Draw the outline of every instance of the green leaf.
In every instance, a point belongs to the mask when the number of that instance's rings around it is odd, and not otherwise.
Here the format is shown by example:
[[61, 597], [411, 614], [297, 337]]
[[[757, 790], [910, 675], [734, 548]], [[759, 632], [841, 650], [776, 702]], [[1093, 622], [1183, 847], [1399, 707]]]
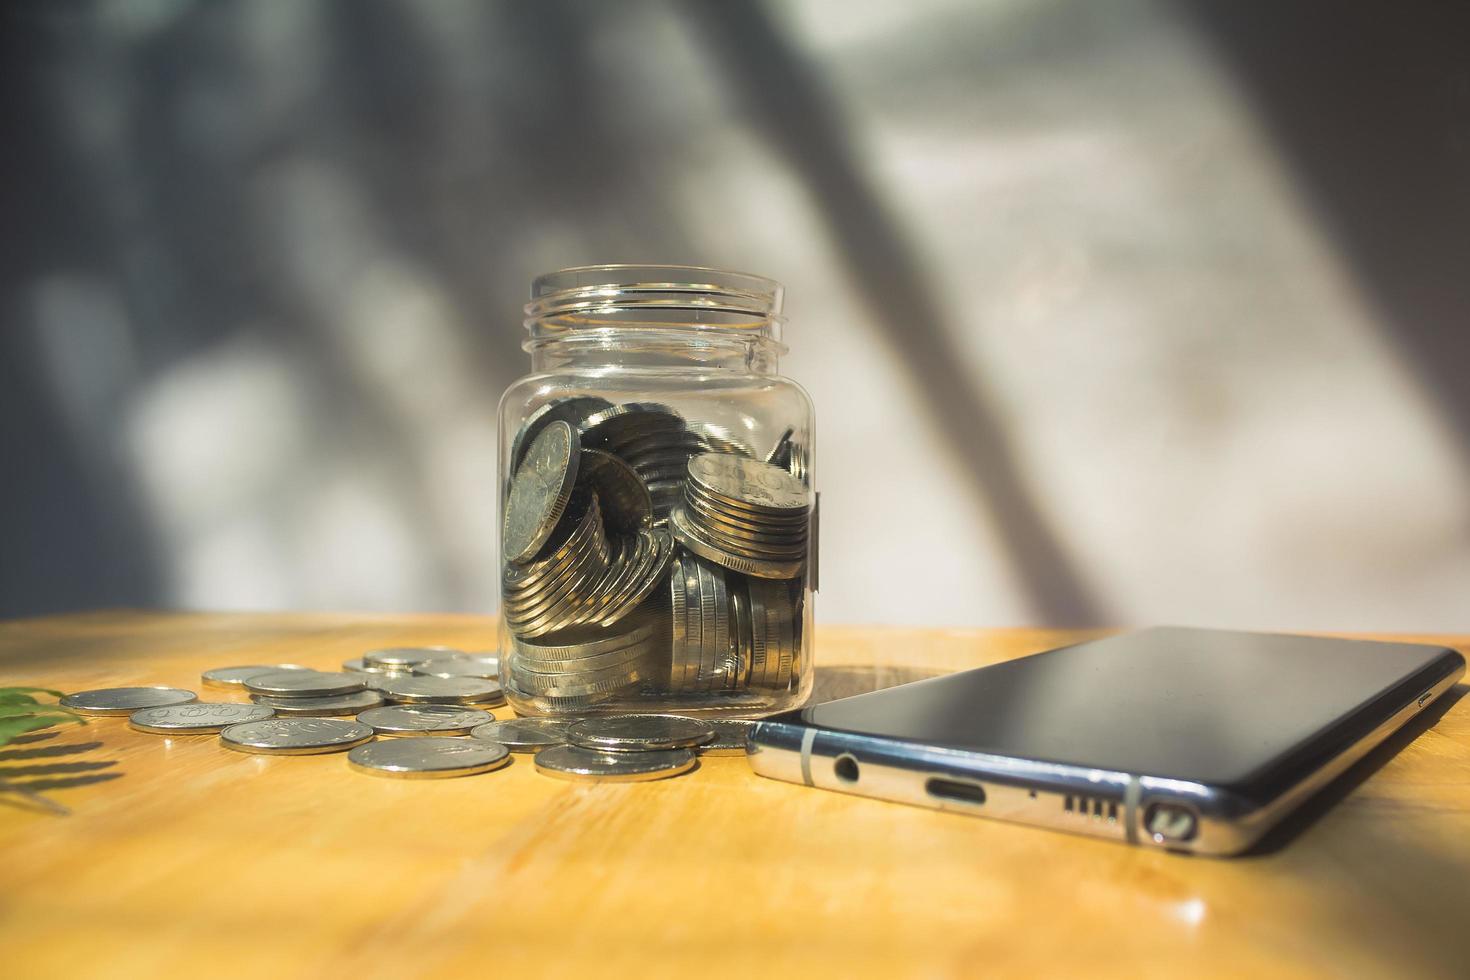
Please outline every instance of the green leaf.
[[27, 693], [31, 694], [40, 693], [49, 695], [58, 698], [63, 697], [63, 692], [51, 689], [35, 687], [6, 687], [0, 689], [0, 696], [13, 693]]
[[15, 693], [0, 689], [0, 706], [19, 705], [37, 705], [39, 704], [33, 696], [25, 694]]
[[49, 713], [53, 714], [68, 713], [54, 705], [31, 704], [0, 704], [0, 718], [20, 717], [40, 713]]
[[0, 745], [4, 745], [19, 735], [49, 727], [54, 724], [70, 722], [84, 722], [72, 715], [55, 714], [51, 715], [32, 715], [28, 717], [0, 719]]

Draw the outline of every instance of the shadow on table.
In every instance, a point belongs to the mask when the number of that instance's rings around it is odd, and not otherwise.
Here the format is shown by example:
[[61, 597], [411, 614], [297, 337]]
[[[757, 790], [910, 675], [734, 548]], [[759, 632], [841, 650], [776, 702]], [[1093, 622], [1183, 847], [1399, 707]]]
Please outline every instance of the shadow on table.
[[[40, 794], [91, 785], [119, 778], [121, 773], [104, 771], [116, 766], [116, 760], [88, 760], [44, 761], [37, 764], [14, 764], [82, 755], [102, 747], [102, 741], [51, 742], [61, 731], [41, 731], [16, 740], [0, 752], [0, 804], [37, 812], [66, 814], [70, 811], [61, 804]], [[51, 743], [32, 747], [41, 741]]]
[[1448, 805], [1429, 800], [1368, 798], [1338, 823], [1322, 819], [1415, 739], [1429, 731], [1470, 689], [1459, 684], [1302, 806], [1240, 860], [1261, 869], [1263, 884], [1274, 872], [1297, 875], [1310, 866], [1322, 878], [1318, 901], [1302, 914], [1312, 921], [1300, 923], [1303, 931], [1330, 930], [1339, 934], [1344, 946], [1361, 945], [1364, 940], [1364, 895], [1373, 896], [1387, 921], [1374, 940], [1394, 943], [1379, 950], [1400, 962], [1404, 975], [1464, 976], [1463, 964], [1470, 961], [1470, 935], [1463, 927], [1464, 908], [1470, 908], [1470, 864], [1461, 848], [1448, 848], [1413, 833], [1404, 819], [1417, 811]]
[[1255, 857], [1278, 853], [1307, 830], [1412, 742], [1435, 725], [1449, 709], [1470, 691], [1470, 686], [1461, 684], [1455, 686], [1305, 803], [1272, 831], [1268, 832], [1246, 856]]
[[813, 694], [810, 703], [816, 704], [893, 687], [903, 684], [939, 676], [947, 672], [900, 666], [870, 666], [848, 665], [827, 666], [817, 665], [815, 672]]

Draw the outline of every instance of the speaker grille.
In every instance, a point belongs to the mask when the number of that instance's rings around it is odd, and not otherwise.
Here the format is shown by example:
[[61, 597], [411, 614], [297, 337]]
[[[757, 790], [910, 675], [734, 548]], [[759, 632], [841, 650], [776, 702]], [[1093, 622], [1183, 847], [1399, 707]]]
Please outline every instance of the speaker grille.
[[1063, 806], [1064, 811], [1086, 819], [1116, 823], [1119, 815], [1119, 804], [1115, 801], [1104, 800], [1100, 798], [1080, 795], [1068, 795], [1064, 797]]

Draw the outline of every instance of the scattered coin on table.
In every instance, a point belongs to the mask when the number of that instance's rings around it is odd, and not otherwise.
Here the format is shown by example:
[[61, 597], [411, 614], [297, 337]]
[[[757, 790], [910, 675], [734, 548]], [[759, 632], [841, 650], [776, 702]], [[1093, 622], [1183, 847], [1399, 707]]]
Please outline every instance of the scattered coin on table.
[[60, 705], [84, 715], [103, 716], [129, 715], [138, 709], [182, 704], [197, 701], [197, 696], [194, 692], [166, 687], [120, 687], [77, 692], [63, 696], [59, 701]]
[[417, 666], [411, 672], [416, 675], [445, 678], [454, 677], [469, 677], [494, 680], [499, 678], [499, 658], [492, 656], [468, 656], [432, 660]]
[[478, 726], [493, 722], [493, 715], [484, 710], [443, 704], [400, 704], [373, 708], [358, 715], [357, 720], [372, 727], [378, 735], [397, 736], [465, 735]]
[[276, 665], [251, 665], [217, 668], [204, 671], [201, 677], [202, 683], [206, 686], [221, 688], [239, 688], [251, 677], [277, 672], [297, 670], [308, 670], [309, 668], [293, 664], [278, 664]]
[[752, 721], [740, 719], [704, 719], [703, 723], [714, 729], [715, 739], [697, 746], [697, 751], [700, 755], [719, 756], [743, 756], [747, 754], [748, 738], [755, 725]]
[[175, 735], [216, 733], [232, 725], [269, 719], [275, 714], [272, 709], [263, 705], [228, 703], [195, 702], [144, 708], [131, 712], [128, 725], [135, 730], [156, 734]]
[[490, 722], [474, 728], [470, 733], [471, 737], [505, 745], [513, 752], [538, 752], [545, 748], [566, 743], [566, 731], [573, 722], [569, 719], [559, 719], [540, 717], [523, 717]]
[[626, 782], [654, 780], [676, 775], [691, 770], [696, 764], [696, 756], [688, 748], [632, 752], [603, 751], [570, 745], [548, 747], [535, 755], [535, 764], [538, 772], [558, 778], [577, 780]]
[[220, 737], [225, 747], [241, 752], [272, 755], [303, 755], [345, 751], [373, 739], [372, 727], [353, 721], [335, 718], [276, 718], [268, 720], [233, 725], [222, 730]]
[[574, 724], [567, 730], [567, 741], [584, 748], [623, 752], [645, 751], [694, 747], [713, 740], [716, 736], [715, 730], [703, 722], [679, 716], [654, 714], [634, 714], [592, 718]]
[[374, 686], [389, 702], [400, 703], [490, 704], [503, 702], [503, 692], [498, 684], [485, 679], [466, 677], [441, 678], [437, 677], [408, 676], [376, 680]]
[[420, 664], [425, 664], [432, 660], [447, 660], [460, 652], [445, 646], [391, 646], [386, 649], [374, 649], [362, 655], [363, 667], [375, 667], [379, 670], [412, 670]]
[[382, 740], [352, 748], [348, 755], [349, 765], [356, 770], [382, 776], [401, 778], [440, 778], [473, 775], [501, 767], [509, 762], [510, 750], [503, 745], [476, 739], [430, 736], [421, 738]]
[[361, 691], [366, 687], [363, 675], [340, 672], [324, 672], [312, 670], [278, 672], [254, 676], [246, 679], [243, 686], [251, 693], [284, 697], [323, 697], [343, 695]]
[[406, 673], [406, 671], [390, 671], [386, 668], [367, 664], [362, 657], [355, 657], [343, 662], [341, 666], [343, 671], [347, 672], [377, 674], [392, 672], [397, 673]]
[[277, 715], [310, 717], [315, 716], [338, 716], [353, 715], [382, 705], [385, 701], [377, 691], [363, 690], [347, 694], [318, 697], [293, 697], [253, 694], [250, 699], [256, 704], [273, 708]]

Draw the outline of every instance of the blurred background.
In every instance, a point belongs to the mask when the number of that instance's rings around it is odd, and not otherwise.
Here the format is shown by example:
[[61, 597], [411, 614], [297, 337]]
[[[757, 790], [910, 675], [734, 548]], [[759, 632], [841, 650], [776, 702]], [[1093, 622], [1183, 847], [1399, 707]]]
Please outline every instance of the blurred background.
[[768, 274], [788, 285], [787, 373], [808, 386], [818, 407], [824, 541], [819, 620], [858, 623], [1120, 625], [1166, 622], [1261, 628], [1467, 630], [1470, 615], [1470, 5], [1012, 0], [585, 2], [539, 0], [10, 0], [0, 8], [0, 318], [0, 615], [122, 605], [225, 609], [495, 610], [495, 408], [501, 389], [527, 368], [519, 313], [534, 274], [594, 262], [687, 262]]

